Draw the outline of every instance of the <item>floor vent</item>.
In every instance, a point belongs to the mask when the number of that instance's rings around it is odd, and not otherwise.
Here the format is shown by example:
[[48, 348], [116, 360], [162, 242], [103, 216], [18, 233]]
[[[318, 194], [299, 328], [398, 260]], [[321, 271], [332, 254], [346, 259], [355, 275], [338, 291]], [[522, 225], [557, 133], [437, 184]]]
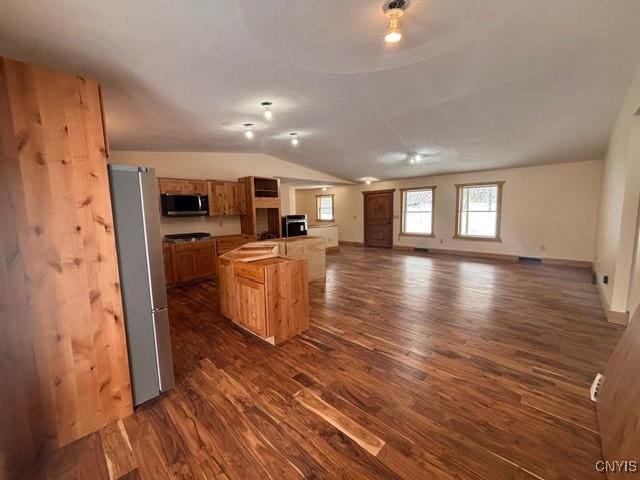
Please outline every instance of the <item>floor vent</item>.
[[540, 263], [542, 262], [541, 258], [533, 257], [529, 257], [519, 256], [518, 259], [519, 262], [524, 263]]
[[595, 378], [590, 388], [590, 398], [593, 402], [597, 402], [598, 395], [601, 387], [603, 378], [604, 378], [602, 374], [598, 373]]

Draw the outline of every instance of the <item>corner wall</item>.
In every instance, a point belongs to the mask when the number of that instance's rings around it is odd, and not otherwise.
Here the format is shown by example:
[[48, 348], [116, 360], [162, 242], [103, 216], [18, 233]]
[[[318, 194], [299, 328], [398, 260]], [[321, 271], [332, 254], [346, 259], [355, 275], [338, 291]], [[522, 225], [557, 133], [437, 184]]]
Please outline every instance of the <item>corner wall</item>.
[[[602, 164], [600, 160], [588, 161], [427, 177], [376, 183], [368, 186], [362, 185], [329, 188], [325, 193], [318, 190], [297, 190], [296, 199], [297, 213], [307, 213], [312, 224], [315, 219], [315, 194], [334, 193], [336, 220], [341, 241], [363, 242], [363, 191], [397, 188], [394, 198], [394, 245], [427, 248], [432, 248], [591, 262], [595, 255], [596, 228]], [[504, 180], [501, 228], [502, 243], [453, 239], [455, 228], [456, 184]], [[435, 238], [406, 237], [400, 235], [401, 194], [399, 188], [436, 185], [434, 228]]]
[[[640, 266], [637, 253], [638, 223], [638, 207], [640, 199], [640, 116], [633, 116], [640, 106], [640, 69], [632, 83], [613, 130], [603, 168], [602, 193], [600, 205], [595, 268], [598, 278], [598, 285], [605, 308], [621, 319], [626, 319], [629, 310], [632, 317], [640, 302]], [[608, 277], [608, 284], [604, 283], [604, 276]]]

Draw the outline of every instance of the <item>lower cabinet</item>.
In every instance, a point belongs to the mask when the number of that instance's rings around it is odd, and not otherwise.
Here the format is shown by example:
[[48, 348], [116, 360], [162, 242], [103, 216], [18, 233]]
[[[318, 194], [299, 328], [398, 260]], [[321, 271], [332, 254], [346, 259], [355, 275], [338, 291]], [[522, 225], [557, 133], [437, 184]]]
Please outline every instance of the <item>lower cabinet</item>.
[[186, 283], [208, 278], [216, 274], [216, 260], [215, 241], [204, 241], [200, 242], [168, 244], [166, 242], [163, 247], [166, 283], [170, 286]]
[[278, 257], [250, 262], [236, 261], [222, 256], [219, 260], [219, 269], [218, 276], [221, 313], [243, 328], [272, 344], [278, 344], [309, 328], [308, 277], [307, 260]]

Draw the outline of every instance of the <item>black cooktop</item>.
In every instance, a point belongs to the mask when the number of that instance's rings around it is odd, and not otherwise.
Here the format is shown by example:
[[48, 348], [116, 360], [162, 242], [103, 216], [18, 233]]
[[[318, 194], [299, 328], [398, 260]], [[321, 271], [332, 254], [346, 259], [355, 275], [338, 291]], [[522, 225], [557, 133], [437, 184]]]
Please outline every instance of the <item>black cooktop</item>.
[[210, 237], [211, 235], [210, 233], [200, 232], [192, 232], [194, 233], [174, 234], [169, 234], [164, 236], [168, 239], [180, 240], [185, 239], [197, 238], [195, 239]]

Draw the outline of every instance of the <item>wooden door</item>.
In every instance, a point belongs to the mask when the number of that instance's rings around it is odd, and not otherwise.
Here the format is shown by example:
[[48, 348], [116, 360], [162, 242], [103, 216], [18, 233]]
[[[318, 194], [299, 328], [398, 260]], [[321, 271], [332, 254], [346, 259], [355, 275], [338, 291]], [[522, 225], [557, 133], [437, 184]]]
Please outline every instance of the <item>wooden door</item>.
[[368, 192], [363, 192], [364, 196], [364, 240], [365, 246], [374, 247], [382, 247], [391, 248], [393, 243], [393, 203], [394, 189], [388, 190]]
[[266, 318], [266, 308], [265, 285], [237, 275], [235, 279], [237, 287], [237, 320], [239, 324], [260, 336], [265, 337], [267, 333]]
[[179, 282], [183, 282], [192, 280], [198, 277], [197, 268], [196, 250], [192, 248], [184, 248], [185, 246], [177, 245], [175, 253], [175, 270], [176, 280]]

